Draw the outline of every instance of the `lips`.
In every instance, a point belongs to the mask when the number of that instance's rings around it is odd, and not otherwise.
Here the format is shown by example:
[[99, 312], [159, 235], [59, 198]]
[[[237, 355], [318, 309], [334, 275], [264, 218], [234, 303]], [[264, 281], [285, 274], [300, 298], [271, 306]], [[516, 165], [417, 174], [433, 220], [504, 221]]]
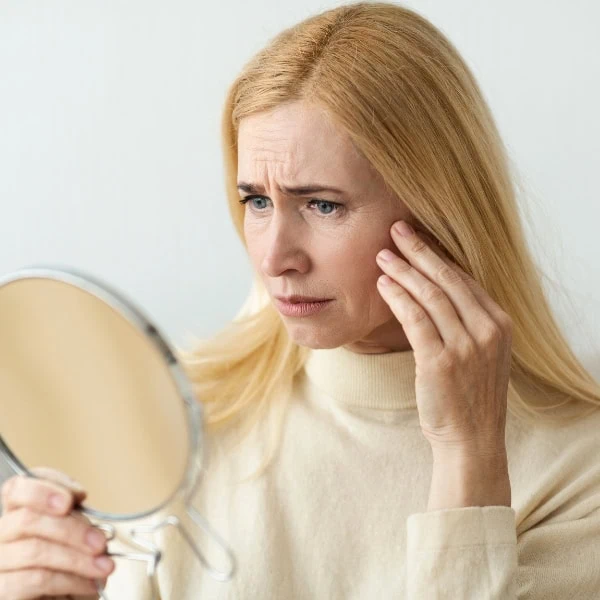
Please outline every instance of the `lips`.
[[294, 295], [286, 297], [281, 296], [277, 296], [277, 300], [278, 299], [284, 302], [293, 303], [301, 303], [320, 302], [328, 300], [327, 298], [323, 298], [304, 296]]
[[315, 315], [333, 302], [331, 299], [325, 300], [321, 300], [310, 302], [287, 302], [284, 300], [276, 299], [275, 303], [279, 311], [284, 315], [290, 317], [307, 317]]

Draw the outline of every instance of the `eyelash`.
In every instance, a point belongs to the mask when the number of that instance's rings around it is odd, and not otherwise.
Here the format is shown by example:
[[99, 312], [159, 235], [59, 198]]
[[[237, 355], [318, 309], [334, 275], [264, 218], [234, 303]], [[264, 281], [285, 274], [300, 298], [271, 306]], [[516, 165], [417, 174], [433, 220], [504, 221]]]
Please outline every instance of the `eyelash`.
[[[316, 199], [312, 199], [306, 204], [318, 203], [322, 203], [334, 206], [336, 209], [332, 213], [326, 214], [320, 213], [322, 217], [328, 217], [337, 213], [340, 213], [344, 205], [336, 202], [322, 200]], [[240, 200], [240, 204], [245, 205], [249, 201], [258, 198], [265, 199], [269, 199], [265, 197], [258, 195], [250, 195]], [[255, 209], [259, 212], [263, 211], [260, 209]]]

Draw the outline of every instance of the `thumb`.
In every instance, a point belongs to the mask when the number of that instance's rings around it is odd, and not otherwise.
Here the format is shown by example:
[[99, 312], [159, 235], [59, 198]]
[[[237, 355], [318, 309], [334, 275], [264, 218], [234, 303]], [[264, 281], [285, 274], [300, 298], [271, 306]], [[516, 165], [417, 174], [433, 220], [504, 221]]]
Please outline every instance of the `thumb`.
[[75, 504], [82, 501], [87, 495], [87, 493], [81, 484], [63, 472], [49, 467], [40, 466], [28, 470], [37, 476], [59, 484], [68, 489], [74, 496], [75, 500]]

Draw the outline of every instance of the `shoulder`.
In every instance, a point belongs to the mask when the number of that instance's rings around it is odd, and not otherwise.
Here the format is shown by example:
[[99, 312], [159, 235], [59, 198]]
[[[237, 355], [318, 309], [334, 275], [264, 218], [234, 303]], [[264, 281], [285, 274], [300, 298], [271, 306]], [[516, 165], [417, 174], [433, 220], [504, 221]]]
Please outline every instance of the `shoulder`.
[[[536, 447], [537, 453], [547, 458], [565, 456], [565, 453], [591, 463], [598, 463], [597, 456], [589, 456], [588, 451], [594, 448], [600, 450], [600, 407], [589, 414], [584, 414], [576, 419], [565, 419], [549, 426], [541, 420], [532, 423], [523, 421], [511, 413], [507, 415], [506, 437], [507, 449], [511, 447], [514, 452], [532, 452]], [[577, 413], [572, 407], [559, 413], [566, 417]], [[585, 405], [582, 410], [590, 410], [592, 405]]]

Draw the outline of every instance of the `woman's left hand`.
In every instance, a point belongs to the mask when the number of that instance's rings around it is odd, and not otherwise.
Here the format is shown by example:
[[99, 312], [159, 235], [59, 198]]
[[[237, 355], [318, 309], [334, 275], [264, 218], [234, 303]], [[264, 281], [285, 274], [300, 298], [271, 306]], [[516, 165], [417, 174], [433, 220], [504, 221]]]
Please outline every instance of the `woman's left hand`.
[[435, 458], [445, 456], [482, 460], [506, 457], [505, 434], [507, 399], [511, 357], [512, 320], [489, 296], [476, 281], [445, 255], [435, 242], [420, 232], [404, 237], [392, 226], [392, 239], [409, 262], [390, 252], [392, 260], [384, 261], [377, 255], [377, 263], [390, 278], [387, 285], [381, 281], [385, 275], [378, 280], [378, 290], [401, 324], [414, 352], [416, 367], [415, 391], [420, 423], [424, 435], [431, 445]]

